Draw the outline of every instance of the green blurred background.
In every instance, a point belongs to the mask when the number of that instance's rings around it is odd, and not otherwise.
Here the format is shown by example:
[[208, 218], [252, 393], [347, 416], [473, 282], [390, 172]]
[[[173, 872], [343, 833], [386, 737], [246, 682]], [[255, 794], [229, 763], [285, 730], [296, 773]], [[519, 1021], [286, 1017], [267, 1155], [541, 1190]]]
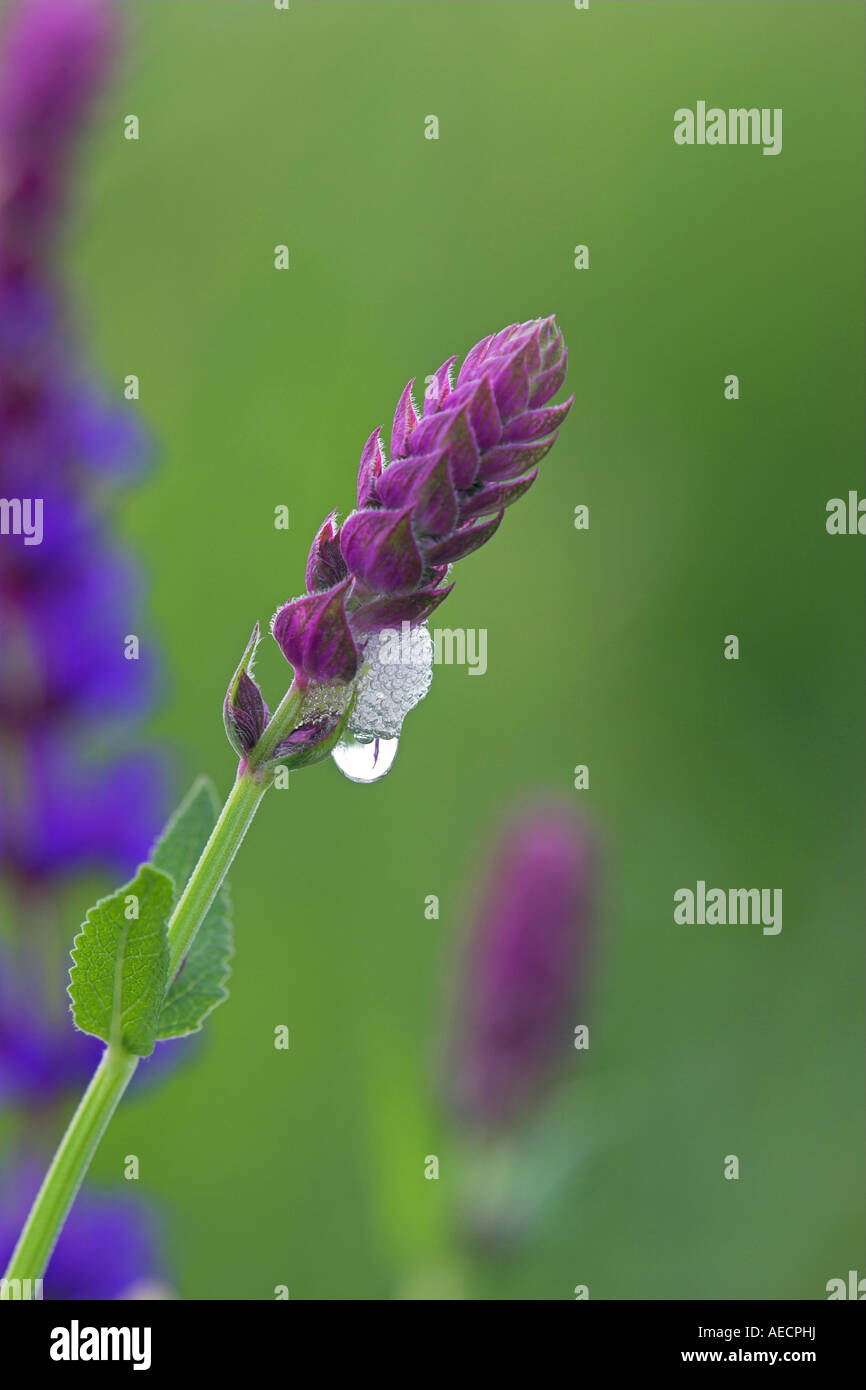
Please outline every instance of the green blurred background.
[[[825, 534], [825, 502], [860, 486], [863, 437], [863, 9], [858, 3], [600, 3], [361, 3], [129, 0], [126, 57], [89, 149], [70, 270], [96, 362], [109, 383], [140, 375], [141, 411], [159, 446], [159, 466], [123, 504], [121, 530], [150, 572], [149, 636], [165, 654], [166, 693], [151, 732], [173, 748], [179, 793], [203, 769], [226, 791], [234, 774], [219, 705], [252, 623], [300, 590], [308, 541], [328, 509], [350, 510], [359, 448], [405, 384], [504, 324], [556, 311], [569, 342], [576, 407], [537, 484], [486, 549], [462, 563], [441, 626], [488, 629], [488, 674], [438, 667], [431, 696], [410, 716], [394, 772], [372, 788], [348, 784], [328, 762], [268, 798], [232, 876], [237, 938], [233, 993], [185, 1070], [122, 1108], [96, 1160], [95, 1177], [115, 1182], [129, 1152], [162, 1208], [175, 1284], [183, 1298], [269, 1298], [284, 1283], [294, 1298], [386, 1299], [444, 1259], [453, 1190], [447, 1162], [437, 1183], [423, 1180], [424, 1155], [448, 1150], [430, 1078], [448, 961], [481, 839], [500, 810], [536, 788], [562, 792], [601, 827], [606, 854], [600, 966], [581, 1006], [593, 1036], [566, 1094], [583, 1153], [563, 1202], [523, 1259], [472, 1274], [473, 1297], [568, 1299], [579, 1282], [596, 1298], [825, 1298], [826, 1280], [863, 1265], [862, 539]], [[784, 152], [676, 147], [672, 112], [697, 103], [784, 108]], [[712, 885], [783, 887], [784, 929], [674, 926], [673, 891], [702, 878]], [[285, 688], [286, 667], [275, 648], [258, 666], [272, 706]], [[590, 765], [590, 791], [572, 791], [574, 764]], [[121, 138], [126, 113], [140, 116], [139, 143]], [[725, 634], [740, 636], [740, 661], [722, 659]], [[276, 243], [290, 246], [290, 271], [272, 268]], [[291, 1028], [290, 1052], [274, 1051], [275, 1025]], [[740, 1156], [740, 1182], [721, 1176], [728, 1153]], [[740, 401], [723, 399], [723, 378], [740, 376]], [[589, 245], [590, 269], [573, 269], [575, 244]], [[590, 506], [590, 530], [573, 529], [577, 504]], [[276, 505], [290, 507], [290, 531], [274, 530]], [[438, 923], [423, 916], [429, 893], [442, 899]], [[439, 117], [440, 140], [424, 139], [426, 115]]]

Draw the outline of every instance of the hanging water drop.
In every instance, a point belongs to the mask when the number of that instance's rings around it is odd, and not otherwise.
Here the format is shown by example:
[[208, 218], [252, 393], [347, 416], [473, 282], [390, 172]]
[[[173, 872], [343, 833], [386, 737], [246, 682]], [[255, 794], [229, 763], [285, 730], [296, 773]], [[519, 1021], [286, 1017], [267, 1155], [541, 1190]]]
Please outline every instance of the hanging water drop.
[[393, 764], [397, 751], [399, 742], [398, 738], [380, 738], [362, 739], [352, 738], [337, 744], [331, 755], [336, 765], [343, 775], [352, 781], [360, 783], [371, 783], [385, 776]]

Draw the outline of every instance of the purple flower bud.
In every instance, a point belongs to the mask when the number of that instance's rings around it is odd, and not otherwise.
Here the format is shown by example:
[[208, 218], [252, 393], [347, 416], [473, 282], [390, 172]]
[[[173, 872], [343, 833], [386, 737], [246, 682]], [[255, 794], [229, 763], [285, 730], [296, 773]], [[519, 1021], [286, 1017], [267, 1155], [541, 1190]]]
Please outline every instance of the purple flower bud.
[[276, 613], [272, 622], [272, 633], [287, 660], [304, 679], [323, 683], [352, 681], [358, 669], [358, 653], [345, 611], [345, 599], [349, 581], [327, 591], [288, 602]]
[[424, 409], [425, 415], [432, 409], [443, 410], [452, 391], [452, 377], [451, 368], [457, 359], [453, 355], [435, 373], [425, 393]]
[[307, 588], [310, 593], [320, 592], [333, 587], [346, 578], [347, 570], [340, 550], [339, 537], [339, 527], [334, 525], [335, 512], [333, 510], [324, 521], [315, 538], [309, 553], [306, 570], [306, 580]]
[[377, 489], [377, 483], [382, 473], [384, 463], [380, 441], [381, 427], [377, 427], [369, 437], [362, 452], [359, 466], [357, 488], [357, 503], [359, 508], [380, 505]]
[[410, 434], [417, 424], [418, 420], [412, 396], [413, 379], [405, 387], [397, 406], [394, 418], [391, 440], [391, 457], [392, 461], [404, 456]]
[[484, 884], [480, 904], [464, 952], [456, 999], [456, 1017], [448, 1060], [446, 1088], [450, 1102], [461, 1120], [490, 1132], [512, 1129], [545, 1095], [565, 1063], [573, 1056], [573, 1027], [582, 1020], [574, 1012], [583, 991], [591, 935], [595, 870], [595, 845], [580, 820], [560, 807], [534, 809], [515, 816], [500, 836]]
[[499, 527], [504, 513], [500, 512], [490, 520], [471, 526], [464, 526], [452, 536], [431, 548], [429, 555], [435, 564], [451, 563], [465, 556], [486, 543]]
[[224, 723], [228, 739], [242, 759], [247, 756], [258, 741], [268, 721], [269, 713], [259, 688], [252, 676], [253, 664], [259, 640], [259, 625], [257, 621], [241, 661], [228, 687], [223, 708]]
[[358, 507], [338, 529], [331, 512], [313, 543], [307, 568], [307, 595], [286, 605], [274, 620], [273, 633], [298, 676], [306, 680], [352, 681], [365, 644], [374, 631], [405, 621], [421, 623], [449, 590], [440, 587], [448, 566], [484, 544], [498, 528], [505, 510], [535, 482], [537, 465], [552, 446], [573, 402], [545, 407], [565, 377], [567, 358], [562, 336], [551, 318], [513, 325], [487, 338], [469, 352], [454, 382], [452, 357], [432, 377], [420, 419], [412, 397], [412, 380], [404, 389], [395, 412], [391, 436], [391, 464], [385, 467], [378, 428], [371, 434], [362, 452], [358, 475]]

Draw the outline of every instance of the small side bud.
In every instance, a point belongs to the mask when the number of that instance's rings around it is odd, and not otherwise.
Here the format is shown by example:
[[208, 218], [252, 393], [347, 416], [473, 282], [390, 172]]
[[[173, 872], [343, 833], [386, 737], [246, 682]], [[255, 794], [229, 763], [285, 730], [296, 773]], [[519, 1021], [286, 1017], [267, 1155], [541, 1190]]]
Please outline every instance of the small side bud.
[[228, 687], [223, 708], [224, 723], [228, 740], [241, 758], [247, 757], [258, 741], [268, 721], [269, 713], [259, 688], [252, 676], [254, 658], [259, 639], [259, 625], [257, 621], [241, 661]]

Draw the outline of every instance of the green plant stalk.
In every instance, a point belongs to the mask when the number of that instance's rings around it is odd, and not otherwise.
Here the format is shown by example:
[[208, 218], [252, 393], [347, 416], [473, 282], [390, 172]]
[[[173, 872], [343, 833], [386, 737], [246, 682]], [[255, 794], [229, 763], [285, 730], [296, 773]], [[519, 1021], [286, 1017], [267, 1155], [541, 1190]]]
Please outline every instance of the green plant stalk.
[[[108, 1047], [105, 1052], [69, 1124], [43, 1182], [9, 1263], [5, 1276], [7, 1280], [37, 1279], [42, 1276], [64, 1223], [111, 1117], [136, 1069], [139, 1059], [122, 1049]], [[11, 1291], [4, 1288], [0, 1292], [0, 1298], [10, 1298]]]
[[[107, 1048], [67, 1128], [33, 1204], [4, 1276], [5, 1280], [42, 1278], [66, 1219], [109, 1122], [136, 1069], [140, 1058], [113, 1044]], [[240, 766], [238, 775], [199, 860], [174, 909], [168, 924], [170, 961], [169, 980], [174, 980], [188, 953], [197, 932], [230, 867], [266, 791], [274, 781], [271, 773], [264, 768], [275, 746], [294, 728], [303, 699], [303, 687], [296, 682], [287, 692], [248, 761]], [[10, 1290], [2, 1289], [0, 1298], [9, 1298]]]

